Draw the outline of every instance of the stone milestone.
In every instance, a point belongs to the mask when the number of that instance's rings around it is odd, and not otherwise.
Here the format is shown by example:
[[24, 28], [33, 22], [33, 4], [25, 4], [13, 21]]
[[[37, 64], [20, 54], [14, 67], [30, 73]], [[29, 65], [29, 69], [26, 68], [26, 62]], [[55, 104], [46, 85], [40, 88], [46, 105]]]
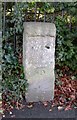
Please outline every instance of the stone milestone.
[[53, 99], [54, 95], [54, 87], [55, 75], [54, 71], [55, 65], [55, 47], [56, 29], [55, 24], [51, 23], [35, 22], [24, 22], [23, 42], [23, 63], [25, 76], [28, 81], [29, 84], [28, 89], [26, 94], [26, 98], [27, 102], [32, 102], [45, 101], [49, 101]]

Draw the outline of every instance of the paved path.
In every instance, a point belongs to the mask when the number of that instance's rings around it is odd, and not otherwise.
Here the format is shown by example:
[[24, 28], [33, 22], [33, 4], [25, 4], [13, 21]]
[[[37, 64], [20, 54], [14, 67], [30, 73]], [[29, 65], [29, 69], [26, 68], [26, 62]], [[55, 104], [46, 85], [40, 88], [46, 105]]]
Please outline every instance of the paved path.
[[[15, 109], [11, 112], [13, 112], [13, 115], [15, 115], [16, 118], [70, 118], [68, 119], [72, 118], [76, 118], [77, 116], [77, 112], [76, 114], [77, 109], [70, 110], [66, 111], [62, 110], [60, 111], [59, 112], [57, 108], [53, 108], [53, 109], [50, 113], [50, 110], [49, 112], [50, 106], [49, 104], [46, 108], [42, 103], [38, 104], [40, 103], [35, 103], [33, 108], [29, 108], [25, 107], [24, 109], [19, 110], [15, 110]], [[7, 113], [6, 118], [12, 116], [12, 115], [8, 115]]]

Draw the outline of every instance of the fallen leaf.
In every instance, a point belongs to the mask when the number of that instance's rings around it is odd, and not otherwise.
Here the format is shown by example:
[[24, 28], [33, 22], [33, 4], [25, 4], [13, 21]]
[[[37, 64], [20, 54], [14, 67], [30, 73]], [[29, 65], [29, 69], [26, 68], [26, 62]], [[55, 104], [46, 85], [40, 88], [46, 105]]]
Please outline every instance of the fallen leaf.
[[48, 104], [48, 102], [43, 102], [43, 105], [46, 107]]
[[62, 110], [64, 108], [62, 106], [58, 106], [58, 110]]
[[11, 118], [15, 117], [15, 115], [12, 115]]
[[51, 110], [53, 109], [49, 109], [49, 112], [53, 111]]
[[25, 105], [21, 105], [20, 108], [21, 109], [25, 108]]
[[52, 104], [52, 107], [56, 106], [54, 105], [56, 104]]
[[10, 112], [10, 116], [12, 114], [11, 110]]
[[72, 109], [70, 105], [68, 105], [65, 109], [65, 111], [70, 110]]
[[73, 95], [69, 96], [73, 99], [75, 99], [75, 95]]
[[2, 116], [5, 117], [5, 115]]
[[32, 108], [33, 106], [33, 104], [31, 104], [26, 106], [29, 108]]

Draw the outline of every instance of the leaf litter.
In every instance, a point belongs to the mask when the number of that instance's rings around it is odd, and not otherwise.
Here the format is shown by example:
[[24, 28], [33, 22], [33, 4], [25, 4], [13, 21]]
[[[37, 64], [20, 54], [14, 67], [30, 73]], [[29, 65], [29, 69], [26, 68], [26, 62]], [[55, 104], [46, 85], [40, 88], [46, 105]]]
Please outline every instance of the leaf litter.
[[[77, 93], [77, 80], [75, 79], [74, 78], [76, 77], [71, 78], [73, 77], [70, 75], [64, 74], [62, 75], [57, 77], [57, 79], [55, 81], [54, 97], [54, 98], [51, 102], [51, 108], [48, 110], [51, 112], [53, 107], [57, 107], [58, 108], [58, 112], [59, 111], [64, 109], [65, 111], [70, 110], [72, 110], [72, 108], [77, 108], [77, 97], [76, 99]], [[22, 104], [22, 101], [21, 103], [17, 101], [18, 102], [14, 101], [13, 100], [15, 106], [17, 107], [13, 106], [12, 101], [10, 101], [9, 105], [6, 100], [7, 99], [3, 99], [2, 104], [3, 109], [4, 111], [8, 111], [10, 112], [13, 108], [14, 110], [14, 107], [17, 109], [19, 110], [25, 108], [25, 105]], [[28, 108], [30, 109], [34, 107], [33, 102], [31, 103], [30, 103], [27, 105], [27, 109]], [[43, 104], [46, 108], [48, 105], [48, 103], [49, 102], [45, 101], [44, 100]], [[3, 98], [5, 98], [5, 97], [4, 95]], [[1, 100], [0, 103], [1, 105]]]

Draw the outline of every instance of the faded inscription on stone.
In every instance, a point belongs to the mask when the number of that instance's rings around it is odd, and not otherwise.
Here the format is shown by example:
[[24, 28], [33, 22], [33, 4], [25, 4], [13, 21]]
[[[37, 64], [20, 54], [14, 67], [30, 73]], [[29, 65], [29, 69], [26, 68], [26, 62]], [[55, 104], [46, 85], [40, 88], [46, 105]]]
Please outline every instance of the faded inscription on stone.
[[53, 99], [54, 95], [54, 86], [55, 76], [54, 72], [55, 62], [55, 45], [56, 29], [54, 24], [53, 23], [49, 23], [33, 22], [25, 22], [24, 25], [23, 42], [23, 64], [24, 68], [25, 76], [28, 81], [29, 84], [27, 93], [26, 94], [26, 98], [27, 102], [31, 102], [32, 101], [36, 102], [41, 101], [49, 101]]

